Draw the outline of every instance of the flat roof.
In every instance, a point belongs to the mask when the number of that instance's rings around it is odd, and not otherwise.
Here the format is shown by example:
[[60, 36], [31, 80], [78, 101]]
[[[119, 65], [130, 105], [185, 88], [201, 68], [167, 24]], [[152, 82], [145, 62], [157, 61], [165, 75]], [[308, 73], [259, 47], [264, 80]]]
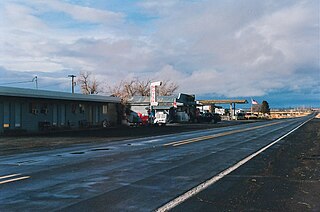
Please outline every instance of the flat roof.
[[120, 103], [120, 99], [117, 97], [106, 96], [98, 95], [87, 95], [75, 93], [74, 94], [70, 93], [53, 91], [44, 90], [30, 89], [23, 88], [7, 87], [0, 86], [0, 96], [19, 97], [33, 98], [46, 99], [65, 100], [76, 101], [100, 102], [107, 103]]
[[[132, 103], [148, 103], [149, 105], [150, 101], [150, 97], [148, 96], [134, 96], [127, 102]], [[171, 95], [173, 96], [157, 96], [157, 101], [160, 102], [174, 102], [174, 100], [179, 96], [175, 95]]]
[[212, 104], [230, 104], [234, 103], [241, 104], [246, 104], [249, 102], [246, 100], [241, 100], [237, 99], [239, 100], [198, 100], [198, 102], [205, 105]]
[[[175, 101], [178, 103], [183, 103], [191, 105], [191, 104], [195, 104], [194, 99], [194, 95], [185, 94], [183, 93], [178, 93], [180, 94], [175, 94], [168, 96], [157, 96], [157, 102], [162, 103], [168, 103], [168, 102], [172, 103]], [[128, 103], [133, 104], [149, 104], [150, 102], [150, 97], [148, 96], [133, 96], [132, 98], [128, 100]], [[191, 101], [190, 99], [191, 97]]]

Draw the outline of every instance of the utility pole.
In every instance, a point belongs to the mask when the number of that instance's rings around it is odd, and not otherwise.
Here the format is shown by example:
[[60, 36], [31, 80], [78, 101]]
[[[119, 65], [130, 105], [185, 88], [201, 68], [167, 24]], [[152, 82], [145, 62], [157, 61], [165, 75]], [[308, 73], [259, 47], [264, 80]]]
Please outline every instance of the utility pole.
[[77, 76], [73, 75], [69, 75], [67, 76], [72, 78], [72, 82], [71, 87], [72, 85], [72, 93], [74, 93], [74, 89], [75, 85], [74, 78]]

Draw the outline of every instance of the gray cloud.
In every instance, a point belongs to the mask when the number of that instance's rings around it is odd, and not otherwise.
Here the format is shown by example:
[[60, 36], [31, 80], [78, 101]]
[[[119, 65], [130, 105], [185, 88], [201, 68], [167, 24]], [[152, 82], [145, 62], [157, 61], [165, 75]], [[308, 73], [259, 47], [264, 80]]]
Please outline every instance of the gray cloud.
[[[161, 37], [163, 42], [163, 50], [171, 53], [171, 57], [176, 57], [178, 62], [183, 55], [183, 65], [179, 65], [179, 71], [184, 72], [183, 68], [191, 68], [191, 74], [179, 80], [184, 89], [189, 89], [187, 85], [193, 82], [194, 90], [199, 93], [209, 92], [222, 94], [229, 97], [240, 96], [258, 96], [263, 95], [274, 89], [283, 88], [293, 89], [299, 82], [302, 87], [309, 83], [319, 80], [317, 73], [319, 69], [318, 62], [319, 54], [318, 50], [319, 42], [319, 26], [317, 20], [317, 3], [311, 2], [291, 2], [286, 5], [268, 2], [256, 2], [250, 5], [245, 1], [239, 1], [235, 4], [217, 2], [204, 2], [196, 7], [187, 5], [182, 9], [159, 21], [159, 30], [155, 38]], [[297, 76], [297, 70], [308, 64], [313, 67], [308, 76], [304, 76], [305, 80], [301, 80], [301, 75]], [[178, 48], [181, 43], [185, 48]]]
[[[0, 64], [9, 72], [13, 70], [23, 73], [41, 72], [43, 79], [48, 76], [46, 83], [50, 84], [51, 74], [60, 73], [62, 82], [65, 75], [85, 70], [94, 72], [99, 80], [111, 84], [125, 78], [138, 77], [157, 79], [169, 79], [180, 84], [180, 91], [201, 94], [223, 95], [228, 97], [245, 96], [261, 96], [277, 90], [285, 90], [311, 92], [319, 87], [319, 23], [318, 19], [319, 3], [315, 1], [257, 1], [253, 0], [227, 1], [206, 1], [147, 1], [139, 3], [141, 13], [155, 14], [152, 29], [145, 29], [125, 21], [125, 14], [68, 4], [57, 1], [48, 1], [48, 7], [44, 8], [42, 0], [23, 4], [6, 4], [1, 10], [1, 18], [5, 18], [0, 24]], [[70, 15], [76, 22], [73, 28], [60, 28], [41, 18], [40, 14], [56, 10]], [[83, 22], [103, 24], [87, 29], [81, 28]]]

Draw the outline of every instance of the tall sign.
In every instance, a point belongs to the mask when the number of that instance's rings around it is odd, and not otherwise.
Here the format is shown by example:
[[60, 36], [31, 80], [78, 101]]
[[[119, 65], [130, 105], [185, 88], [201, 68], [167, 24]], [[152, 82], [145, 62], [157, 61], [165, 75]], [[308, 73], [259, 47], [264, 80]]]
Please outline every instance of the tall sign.
[[156, 88], [157, 86], [161, 86], [162, 84], [162, 82], [160, 81], [156, 82], [152, 82], [150, 85], [150, 105], [152, 106], [156, 106], [158, 105], [156, 92]]

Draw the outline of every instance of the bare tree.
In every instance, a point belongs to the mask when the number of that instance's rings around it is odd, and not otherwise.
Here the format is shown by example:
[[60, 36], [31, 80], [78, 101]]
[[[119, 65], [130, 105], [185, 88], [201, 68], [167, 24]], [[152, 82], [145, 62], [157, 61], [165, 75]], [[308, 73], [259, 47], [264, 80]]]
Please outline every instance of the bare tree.
[[99, 93], [98, 86], [99, 88], [99, 84], [95, 78], [92, 74], [91, 72], [80, 72], [80, 73], [79, 77], [77, 81], [80, 85], [82, 93], [85, 94], [97, 94]]
[[122, 101], [122, 102], [126, 103], [126, 102], [129, 98], [135, 94], [134, 90], [132, 86], [134, 82], [135, 81], [120, 81], [119, 83], [114, 85], [115, 86], [109, 86], [107, 87], [108, 93], [111, 93], [111, 96], [115, 96], [120, 98]]
[[[152, 81], [148, 79], [146, 80], [132, 79], [134, 80], [126, 81], [122, 81], [112, 87], [109, 86], [108, 90], [114, 96], [121, 98], [123, 102], [127, 102], [126, 101], [133, 96], [137, 95], [142, 96], [149, 96], [150, 94], [150, 85]], [[166, 96], [171, 95], [178, 89], [178, 85], [176, 83], [172, 82], [169, 80], [164, 80], [162, 86], [159, 87], [159, 95], [164, 95]]]
[[173, 94], [179, 87], [177, 84], [169, 80], [165, 80], [161, 83], [163, 84], [159, 87], [159, 95], [164, 96], [169, 96]]
[[130, 80], [132, 81], [124, 81], [123, 84], [124, 82], [123, 88], [124, 86], [124, 95], [129, 98], [132, 96], [136, 95], [137, 91], [136, 86], [136, 81], [134, 80]]
[[150, 92], [150, 88], [151, 80], [148, 79], [144, 81], [143, 80], [141, 81], [137, 79], [136, 78], [134, 85], [133, 84], [135, 91], [136, 89], [136, 95], [145, 96], [149, 96]]

